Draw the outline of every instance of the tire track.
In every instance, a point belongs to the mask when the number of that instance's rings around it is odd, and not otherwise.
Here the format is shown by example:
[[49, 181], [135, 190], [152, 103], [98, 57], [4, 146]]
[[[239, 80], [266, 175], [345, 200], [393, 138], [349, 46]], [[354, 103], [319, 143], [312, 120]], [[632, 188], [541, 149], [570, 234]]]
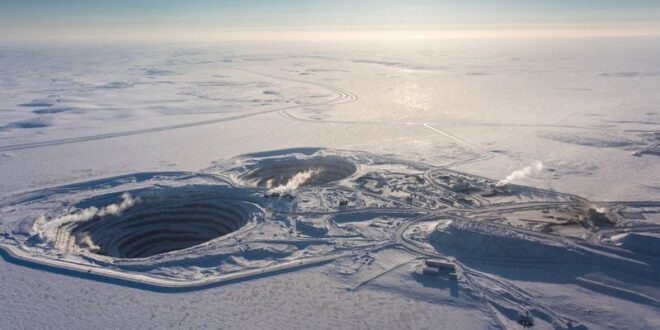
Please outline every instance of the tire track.
[[288, 111], [296, 109], [346, 104], [358, 101], [359, 96], [342, 88], [320, 83], [304, 80], [273, 75], [242, 68], [223, 67], [227, 69], [244, 72], [273, 79], [316, 86], [327, 90], [337, 95], [332, 99], [327, 101], [308, 104], [302, 104], [273, 109], [193, 122], [117, 132], [59, 139], [15, 144], [11, 145], [0, 146], [0, 152], [14, 151], [86, 142], [121, 137], [145, 134], [195, 127], [242, 119], [272, 113], [276, 113], [285, 119], [307, 123], [326, 124], [360, 125], [395, 126], [422, 126], [446, 137], [458, 143], [479, 151], [482, 155], [444, 165], [440, 168], [446, 168], [488, 159], [494, 157], [492, 153], [464, 140], [422, 122], [385, 122], [363, 121], [343, 121], [339, 120], [329, 121], [301, 118], [294, 115]]
[[309, 104], [289, 106], [282, 108], [273, 109], [213, 119], [170, 125], [110, 133], [92, 135], [43, 141], [31, 142], [0, 146], [0, 152], [14, 151], [85, 142], [106, 139], [174, 130], [214, 124], [224, 122], [242, 119], [255, 116], [299, 108], [324, 106], [357, 101], [358, 97], [355, 95], [338, 88], [319, 83], [295, 79], [280, 77], [272, 75], [259, 73], [249, 70], [237, 68], [226, 67], [227, 69], [246, 72], [266, 77], [316, 86], [326, 89], [336, 94], [336, 97], [328, 101], [313, 103]]

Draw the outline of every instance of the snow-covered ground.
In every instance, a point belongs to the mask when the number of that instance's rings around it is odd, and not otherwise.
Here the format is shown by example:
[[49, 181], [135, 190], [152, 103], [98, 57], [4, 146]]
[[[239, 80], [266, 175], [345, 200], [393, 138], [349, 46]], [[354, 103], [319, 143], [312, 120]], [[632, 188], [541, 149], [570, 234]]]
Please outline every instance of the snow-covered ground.
[[[660, 255], [656, 238], [660, 227], [660, 170], [657, 145], [660, 140], [660, 42], [654, 38], [602, 39], [487, 40], [354, 44], [246, 44], [142, 46], [0, 46], [0, 242], [4, 259], [0, 264], [0, 328], [117, 328], [152, 327], [231, 328], [518, 328], [522, 313], [529, 310], [537, 328], [660, 328]], [[429, 276], [422, 263], [430, 257], [455, 263], [455, 276]]]

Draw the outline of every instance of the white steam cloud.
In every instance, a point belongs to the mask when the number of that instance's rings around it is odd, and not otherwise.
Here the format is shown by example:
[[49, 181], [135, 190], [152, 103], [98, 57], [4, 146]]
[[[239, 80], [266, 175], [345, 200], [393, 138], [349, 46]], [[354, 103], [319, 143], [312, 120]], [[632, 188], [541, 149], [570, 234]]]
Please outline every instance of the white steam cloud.
[[99, 210], [96, 215], [100, 217], [108, 215], [116, 215], [133, 206], [139, 199], [134, 199], [127, 193], [123, 193], [121, 202], [117, 204], [111, 204]]
[[497, 182], [496, 186], [503, 186], [510, 183], [515, 180], [522, 179], [530, 175], [541, 171], [545, 167], [541, 161], [536, 161], [531, 165], [527, 166], [512, 172], [505, 178]]
[[101, 217], [109, 215], [116, 215], [131, 207], [140, 200], [138, 199], [134, 199], [127, 192], [121, 195], [122, 200], [119, 203], [111, 204], [99, 209], [99, 208], [93, 206], [82, 210], [76, 213], [59, 217], [47, 222], [43, 215], [38, 218], [34, 225], [33, 229], [43, 235], [48, 236], [50, 230], [55, 230], [62, 225], [68, 223], [73, 222], [90, 220], [96, 216]]
[[[272, 195], [281, 195], [290, 194], [294, 191], [300, 186], [319, 173], [319, 170], [307, 170], [302, 172], [297, 173], [292, 177], [288, 180], [286, 184], [275, 187], [268, 190], [267, 194]], [[270, 187], [270, 182], [266, 185]]]
[[88, 233], [84, 233], [76, 237], [77, 238], [78, 244], [82, 247], [87, 249], [93, 252], [100, 251], [100, 247], [94, 243], [92, 239]]

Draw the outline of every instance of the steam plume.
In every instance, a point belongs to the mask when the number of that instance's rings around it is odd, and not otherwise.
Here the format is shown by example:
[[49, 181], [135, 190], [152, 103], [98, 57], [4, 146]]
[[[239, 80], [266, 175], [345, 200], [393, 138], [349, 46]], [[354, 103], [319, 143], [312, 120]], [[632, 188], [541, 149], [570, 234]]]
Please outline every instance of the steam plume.
[[290, 194], [300, 186], [319, 173], [319, 170], [305, 170], [307, 171], [300, 172], [296, 174], [290, 179], [289, 179], [285, 185], [281, 185], [273, 188], [268, 191], [268, 195], [277, 195]]
[[522, 179], [534, 173], [540, 172], [545, 167], [541, 161], [536, 161], [531, 165], [527, 166], [512, 172], [505, 178], [499, 181], [495, 186], [503, 186], [515, 180]]
[[35, 225], [40, 226], [57, 228], [63, 224], [73, 222], [90, 220], [96, 216], [100, 217], [110, 215], [116, 215], [133, 206], [139, 199], [133, 199], [127, 192], [121, 195], [122, 201], [118, 203], [108, 205], [100, 209], [93, 206], [82, 210], [76, 213], [63, 216], [46, 223], [45, 217], [41, 216], [35, 223]]

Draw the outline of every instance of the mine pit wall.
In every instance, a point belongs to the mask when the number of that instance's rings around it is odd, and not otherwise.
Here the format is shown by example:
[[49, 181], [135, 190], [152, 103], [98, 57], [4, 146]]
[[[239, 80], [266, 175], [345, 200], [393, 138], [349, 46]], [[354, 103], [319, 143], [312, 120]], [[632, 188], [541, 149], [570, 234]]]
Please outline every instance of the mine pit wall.
[[[91, 252], [117, 258], [143, 258], [158, 254], [187, 248], [201, 244], [236, 231], [248, 222], [250, 214], [243, 203], [223, 201], [224, 202], [195, 202], [164, 206], [142, 205], [137, 209], [132, 210], [121, 215], [101, 217], [96, 217], [87, 221], [72, 222], [59, 226], [53, 239], [55, 248], [68, 252]], [[167, 205], [166, 199], [157, 205]]]
[[304, 185], [319, 185], [341, 180], [351, 176], [357, 171], [356, 165], [343, 158], [335, 156], [327, 156], [305, 159], [293, 159], [271, 160], [263, 161], [258, 164], [256, 168], [242, 175], [241, 179], [247, 182], [251, 182], [257, 186], [262, 187], [266, 187], [270, 181], [271, 186], [278, 186], [287, 184], [288, 181], [297, 174], [307, 171], [318, 171], [318, 174], [312, 176]]

